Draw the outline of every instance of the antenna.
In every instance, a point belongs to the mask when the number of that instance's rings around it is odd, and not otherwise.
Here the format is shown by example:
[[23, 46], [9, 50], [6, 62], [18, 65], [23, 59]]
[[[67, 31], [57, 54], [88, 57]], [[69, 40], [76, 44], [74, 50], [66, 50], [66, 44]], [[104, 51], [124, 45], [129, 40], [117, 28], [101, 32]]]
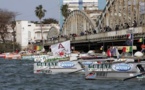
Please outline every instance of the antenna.
[[63, 4], [63, 0], [59, 0], [59, 5], [60, 9], [59, 10], [60, 14], [59, 21], [60, 29], [60, 33], [62, 31], [63, 19], [62, 13], [61, 12], [61, 8]]

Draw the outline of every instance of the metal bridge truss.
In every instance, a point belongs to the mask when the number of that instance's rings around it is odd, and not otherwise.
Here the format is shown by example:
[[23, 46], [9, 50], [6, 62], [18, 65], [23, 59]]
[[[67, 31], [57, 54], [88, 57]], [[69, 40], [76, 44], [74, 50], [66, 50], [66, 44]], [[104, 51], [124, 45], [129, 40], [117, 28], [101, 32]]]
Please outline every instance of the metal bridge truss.
[[86, 30], [90, 32], [94, 32], [92, 31], [94, 30], [96, 26], [94, 21], [92, 21], [86, 13], [82, 11], [78, 10], [73, 10], [75, 11], [72, 11], [68, 17], [66, 19], [63, 25], [62, 30], [63, 35], [78, 34], [79, 36], [81, 32], [85, 32]]
[[98, 32], [103, 32], [107, 31], [114, 30], [126, 29], [130, 27], [134, 27], [141, 26], [145, 25], [145, 0], [109, 0], [107, 3], [107, 4], [100, 17], [96, 24], [97, 24]]

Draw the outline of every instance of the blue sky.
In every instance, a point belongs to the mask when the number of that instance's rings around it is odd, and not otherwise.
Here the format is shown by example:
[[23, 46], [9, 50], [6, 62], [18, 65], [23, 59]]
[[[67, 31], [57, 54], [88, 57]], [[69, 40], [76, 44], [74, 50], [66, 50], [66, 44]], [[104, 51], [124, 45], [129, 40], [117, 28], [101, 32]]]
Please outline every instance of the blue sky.
[[60, 13], [59, 8], [60, 10], [59, 5], [59, 0], [0, 0], [0, 8], [3, 9], [10, 10], [8, 11], [18, 12], [19, 14], [16, 18], [16, 20], [25, 20], [34, 21], [38, 21], [38, 19], [35, 15], [35, 11], [34, 13], [36, 6], [41, 5], [43, 5], [43, 7], [46, 11], [47, 10], [45, 17], [42, 19], [47, 18], [53, 18], [59, 20], [59, 11]]

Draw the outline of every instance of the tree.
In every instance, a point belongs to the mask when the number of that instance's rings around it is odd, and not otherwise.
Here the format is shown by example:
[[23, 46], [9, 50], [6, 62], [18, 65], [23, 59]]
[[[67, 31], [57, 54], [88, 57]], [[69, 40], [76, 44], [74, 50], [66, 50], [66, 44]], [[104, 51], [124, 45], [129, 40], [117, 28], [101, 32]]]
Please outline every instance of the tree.
[[44, 7], [41, 5], [40, 5], [36, 7], [35, 13], [38, 18], [39, 18], [41, 30], [42, 43], [44, 47], [44, 41], [42, 29], [42, 24], [41, 19], [45, 16], [46, 10], [42, 8]]
[[31, 21], [31, 23], [37, 24], [41, 24], [37, 21]]
[[2, 40], [3, 43], [5, 43], [5, 38], [7, 37], [9, 32], [8, 31], [8, 26], [11, 22], [12, 21], [14, 16], [16, 16], [16, 13], [14, 12], [9, 11], [1, 9], [0, 10], [0, 36]]
[[16, 26], [15, 16], [13, 20], [11, 23], [11, 27], [13, 31], [12, 33], [13, 39], [12, 37], [13, 41], [12, 39], [13, 43], [13, 53], [15, 49], [16, 36], [15, 26]]
[[68, 10], [68, 5], [66, 4], [61, 7], [61, 12], [65, 19], [67, 18], [70, 12], [69, 8]]
[[58, 24], [58, 21], [57, 20], [52, 18], [47, 18], [49, 19], [44, 19], [42, 23], [45, 24], [49, 24], [53, 23]]
[[16, 21], [15, 20], [11, 22], [11, 26], [13, 30], [12, 34], [13, 36], [13, 41], [16, 42], [16, 30], [15, 32]]

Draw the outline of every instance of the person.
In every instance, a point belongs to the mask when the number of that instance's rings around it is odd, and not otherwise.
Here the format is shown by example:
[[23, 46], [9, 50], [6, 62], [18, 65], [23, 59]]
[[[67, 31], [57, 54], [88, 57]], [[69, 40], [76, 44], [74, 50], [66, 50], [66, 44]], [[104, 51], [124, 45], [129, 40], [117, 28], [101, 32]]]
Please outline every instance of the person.
[[117, 47], [116, 50], [116, 55], [118, 59], [120, 56], [120, 54]]
[[112, 47], [111, 49], [111, 53], [113, 57], [115, 57], [119, 58], [119, 53], [117, 48], [116, 47]]
[[94, 28], [93, 33], [96, 34], [96, 30]]
[[141, 52], [144, 54], [145, 52], [145, 48], [142, 48]]
[[110, 46], [107, 51], [107, 56], [109, 57], [113, 56], [111, 54]]
[[19, 52], [17, 48], [15, 52], [15, 53], [19, 54], [17, 53]]
[[84, 32], [82, 30], [80, 34], [82, 37], [84, 34]]

